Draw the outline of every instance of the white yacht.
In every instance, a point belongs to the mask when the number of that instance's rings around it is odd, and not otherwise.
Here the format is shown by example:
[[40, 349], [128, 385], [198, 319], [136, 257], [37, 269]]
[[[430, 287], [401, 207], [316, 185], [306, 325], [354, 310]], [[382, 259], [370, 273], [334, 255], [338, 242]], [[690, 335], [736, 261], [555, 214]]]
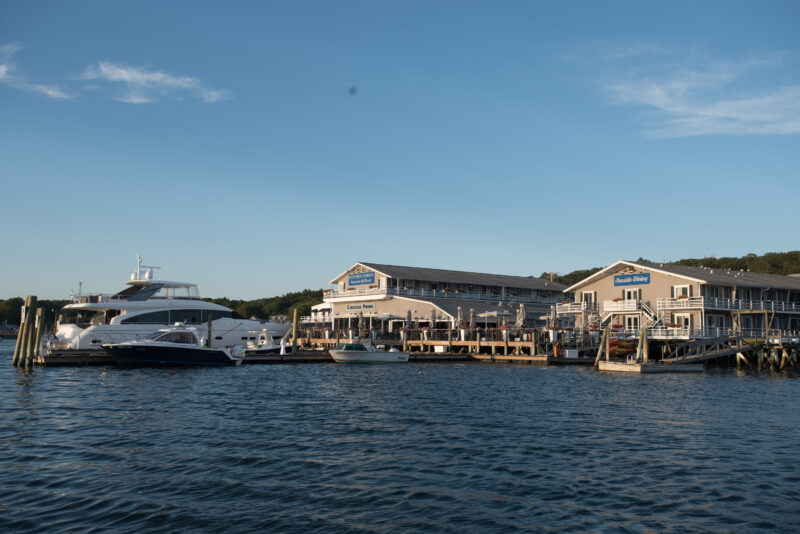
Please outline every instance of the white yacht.
[[205, 301], [200, 298], [196, 283], [155, 280], [152, 272], [159, 267], [141, 265], [141, 257], [137, 256], [137, 269], [126, 283], [128, 287], [115, 294], [100, 294], [79, 296], [61, 310], [56, 332], [56, 338], [50, 343], [50, 350], [101, 350], [103, 344], [117, 344], [144, 338], [157, 330], [178, 323], [194, 326], [200, 331], [206, 333], [211, 319], [211, 336], [209, 346], [215, 348], [230, 347], [256, 341], [254, 331], [266, 331], [276, 343], [287, 333], [291, 325], [243, 318], [227, 307]]

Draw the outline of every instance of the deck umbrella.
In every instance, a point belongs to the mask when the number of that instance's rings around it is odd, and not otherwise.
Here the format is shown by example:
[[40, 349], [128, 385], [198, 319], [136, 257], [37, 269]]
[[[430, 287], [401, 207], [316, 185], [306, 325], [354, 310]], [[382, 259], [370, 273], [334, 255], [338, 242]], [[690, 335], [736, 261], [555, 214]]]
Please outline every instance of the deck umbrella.
[[517, 313], [515, 327], [518, 328], [523, 328], [526, 314], [525, 305], [521, 303], [517, 309]]

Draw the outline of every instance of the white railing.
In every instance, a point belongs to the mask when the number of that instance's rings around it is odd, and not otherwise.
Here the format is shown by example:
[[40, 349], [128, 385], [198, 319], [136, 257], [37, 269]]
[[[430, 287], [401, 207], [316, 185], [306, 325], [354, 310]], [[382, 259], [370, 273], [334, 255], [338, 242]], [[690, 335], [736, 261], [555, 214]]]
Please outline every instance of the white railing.
[[605, 300], [603, 303], [603, 308], [604, 314], [612, 312], [625, 312], [636, 311], [640, 309], [639, 303], [640, 301], [636, 299], [629, 299], [627, 300], [621, 300], [617, 301], [611, 300]]
[[[699, 328], [679, 327], [675, 328], [665, 327], [647, 327], [647, 337], [656, 338], [681, 338], [685, 339], [702, 338], [711, 338], [727, 336], [741, 336], [751, 339], [764, 339], [768, 338], [773, 341], [780, 339], [786, 342], [800, 337], [800, 331], [794, 330], [779, 330], [771, 329], [768, 333], [763, 329], [746, 329], [738, 330], [726, 327], [711, 327]], [[612, 329], [614, 336], [639, 338], [640, 329]]]
[[578, 314], [586, 312], [597, 312], [597, 307], [596, 303], [576, 302], [563, 302], [556, 305], [556, 313], [559, 315], [563, 315]]
[[467, 291], [419, 289], [391, 288], [368, 288], [354, 288], [343, 291], [331, 291], [323, 293], [323, 299], [330, 299], [369, 296], [390, 296], [419, 297], [481, 301], [498, 301], [531, 304], [553, 305], [563, 301], [563, 296], [557, 297], [545, 297], [525, 295], [516, 295], [512, 292], [506, 291], [504, 298], [498, 293], [471, 292]]
[[734, 299], [699, 297], [688, 297], [686, 298], [661, 298], [657, 299], [657, 308], [674, 310], [677, 309], [713, 309], [734, 311], [739, 310], [767, 310], [786, 313], [800, 313], [800, 303], [796, 302], [773, 301], [763, 300], [750, 300]]

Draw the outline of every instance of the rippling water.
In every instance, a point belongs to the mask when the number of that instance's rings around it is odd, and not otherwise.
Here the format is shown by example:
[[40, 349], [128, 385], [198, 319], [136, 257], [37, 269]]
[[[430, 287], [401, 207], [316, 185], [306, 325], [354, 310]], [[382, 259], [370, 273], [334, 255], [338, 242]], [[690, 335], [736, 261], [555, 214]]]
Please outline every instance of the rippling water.
[[10, 366], [11, 343], [2, 342], [0, 358], [0, 529], [13, 531], [214, 532], [227, 531], [488, 532], [588, 530], [639, 532], [706, 530], [721, 532], [795, 530], [800, 522], [800, 469], [798, 465], [800, 380], [789, 374], [752, 374], [722, 371], [699, 375], [631, 376], [599, 373], [586, 369], [468, 364], [413, 364], [392, 366], [272, 365], [200, 369], [47, 368], [26, 374]]

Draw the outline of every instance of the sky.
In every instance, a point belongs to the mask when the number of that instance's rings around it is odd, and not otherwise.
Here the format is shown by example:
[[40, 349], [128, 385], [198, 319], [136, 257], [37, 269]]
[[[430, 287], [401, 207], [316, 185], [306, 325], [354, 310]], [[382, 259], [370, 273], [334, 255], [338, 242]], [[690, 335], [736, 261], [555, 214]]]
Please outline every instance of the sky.
[[0, 273], [0, 298], [35, 294], [42, 298], [65, 298], [83, 282], [84, 291], [117, 292], [133, 270], [137, 252], [163, 279], [196, 282], [203, 296], [250, 299], [327, 286], [330, 280], [359, 261], [528, 276], [608, 265], [619, 259], [671, 260], [799, 249], [800, 167], [800, 3], [794, 1], [712, 2], [475, 2], [453, 1], [87, 2], [0, 2]]

